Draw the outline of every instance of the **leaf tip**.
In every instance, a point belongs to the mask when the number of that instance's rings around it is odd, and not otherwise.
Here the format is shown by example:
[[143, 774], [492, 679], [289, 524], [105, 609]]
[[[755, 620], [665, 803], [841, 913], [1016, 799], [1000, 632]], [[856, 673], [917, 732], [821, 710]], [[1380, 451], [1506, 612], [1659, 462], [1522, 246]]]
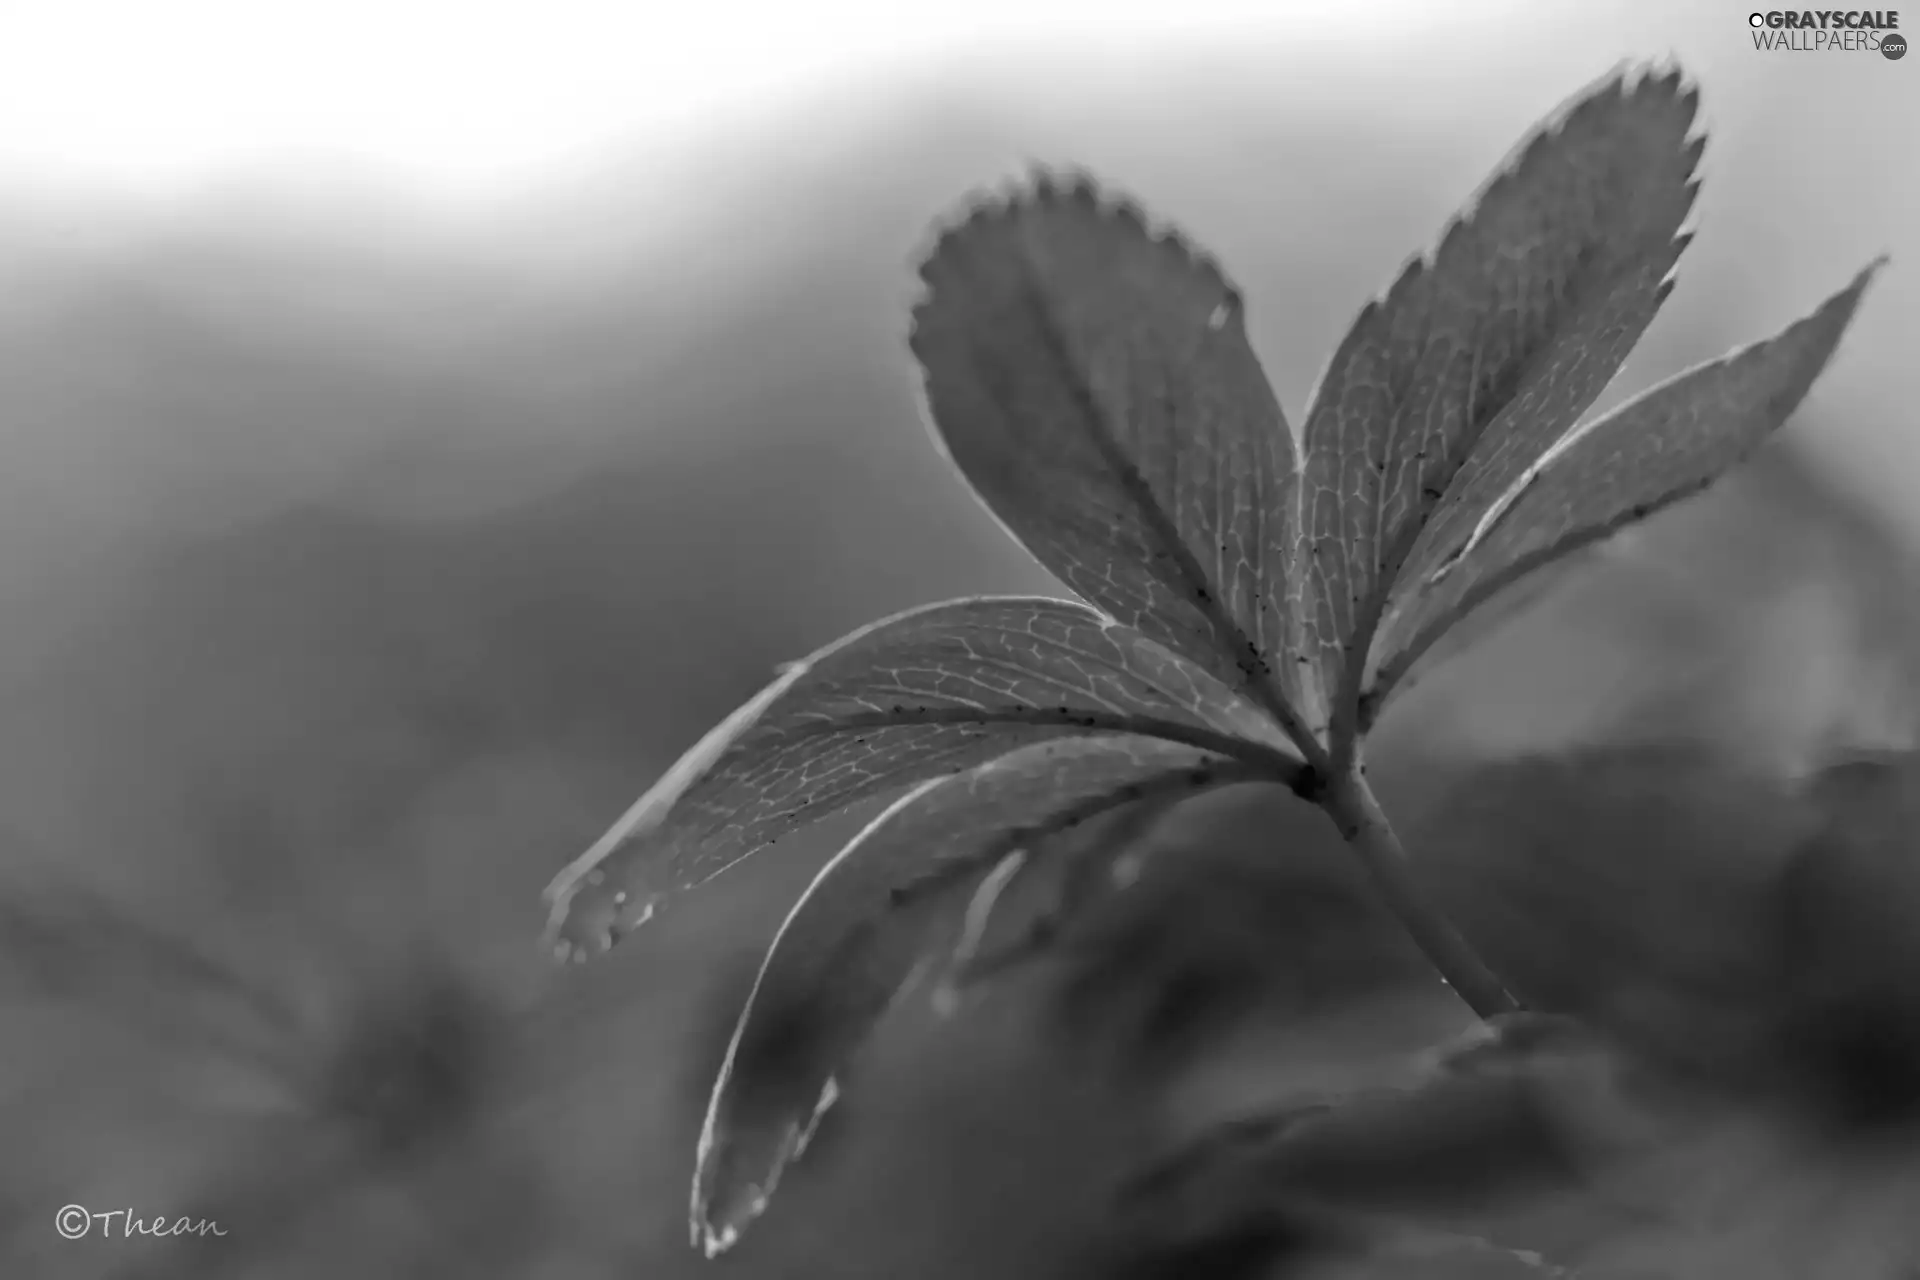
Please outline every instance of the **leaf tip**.
[[765, 1211], [770, 1197], [756, 1188], [750, 1188], [750, 1193], [734, 1213], [715, 1217], [708, 1214], [706, 1206], [696, 1201], [690, 1225], [690, 1243], [709, 1261], [732, 1249], [739, 1241], [748, 1225]]
[[1688, 73], [1678, 51], [1671, 48], [1660, 55], [1624, 58], [1596, 83], [1600, 88], [1576, 95], [1576, 101], [1599, 96], [1612, 87], [1623, 100], [1643, 96], [1673, 103], [1690, 117], [1697, 107], [1700, 95], [1699, 83]]
[[696, 1226], [693, 1243], [703, 1254], [710, 1261], [732, 1248], [739, 1238], [738, 1230], [730, 1226], [716, 1230], [709, 1225], [704, 1223]]
[[1650, 85], [1667, 95], [1678, 98], [1684, 96], [1683, 86], [1687, 84], [1687, 77], [1676, 50], [1669, 48], [1665, 53], [1635, 61], [1630, 59], [1625, 65], [1627, 72], [1632, 78], [1632, 90], [1641, 90]]
[[577, 964], [610, 950], [622, 937], [649, 922], [656, 912], [660, 895], [648, 894], [636, 898], [625, 889], [611, 888], [601, 867], [586, 869], [569, 868], [551, 883], [543, 896], [550, 910], [541, 943], [559, 964]]
[[[826, 1115], [842, 1095], [836, 1077], [829, 1075], [824, 1081], [814, 1106], [803, 1122], [782, 1124], [768, 1149], [751, 1143], [745, 1153], [720, 1135], [720, 1111], [731, 1073], [732, 1050], [715, 1084], [713, 1099], [698, 1141], [689, 1220], [691, 1243], [710, 1260], [733, 1247], [751, 1224], [765, 1213], [787, 1167], [802, 1157]], [[761, 1151], [759, 1181], [741, 1181], [734, 1176], [742, 1159], [754, 1159], [754, 1151]]]
[[1243, 296], [1216, 258], [1197, 247], [1177, 229], [1151, 219], [1140, 202], [1103, 183], [1085, 167], [1029, 162], [1024, 175], [991, 193], [971, 192], [950, 215], [935, 221], [930, 245], [919, 254], [917, 273], [924, 293], [913, 309], [909, 345], [920, 355], [927, 321], [940, 288], [968, 274], [1034, 273], [1053, 245], [1072, 243], [1078, 251], [1112, 257], [1116, 245], [1141, 244], [1179, 259], [1183, 266], [1208, 277], [1223, 295], [1229, 314], [1244, 311]]
[[1815, 318], [1830, 317], [1836, 328], [1836, 334], [1850, 324], [1854, 313], [1868, 289], [1880, 272], [1891, 265], [1891, 255], [1883, 250], [1857, 272], [1848, 285], [1830, 297], [1815, 314]]

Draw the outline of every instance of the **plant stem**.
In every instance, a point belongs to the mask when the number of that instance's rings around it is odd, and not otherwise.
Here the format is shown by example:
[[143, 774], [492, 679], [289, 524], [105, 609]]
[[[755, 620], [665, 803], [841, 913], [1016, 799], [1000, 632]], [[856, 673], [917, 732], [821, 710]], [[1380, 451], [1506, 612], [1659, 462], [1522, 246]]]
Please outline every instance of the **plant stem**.
[[1520, 1011], [1522, 1007], [1480, 958], [1447, 917], [1425, 899], [1413, 879], [1408, 856], [1356, 761], [1330, 780], [1321, 803], [1370, 876], [1378, 892], [1444, 980], [1483, 1020]]

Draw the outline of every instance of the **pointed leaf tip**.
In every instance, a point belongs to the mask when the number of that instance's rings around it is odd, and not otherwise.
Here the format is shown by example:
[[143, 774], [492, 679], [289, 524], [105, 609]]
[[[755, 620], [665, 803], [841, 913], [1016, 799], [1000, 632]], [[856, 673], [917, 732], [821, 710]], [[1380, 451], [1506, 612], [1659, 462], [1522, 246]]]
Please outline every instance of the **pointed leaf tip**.
[[1293, 648], [1314, 660], [1330, 737], [1347, 743], [1359, 729], [1359, 697], [1378, 628], [1406, 581], [1424, 579], [1426, 563], [1446, 559], [1515, 474], [1576, 421], [1615, 373], [1663, 300], [1686, 235], [1681, 229], [1693, 203], [1701, 140], [1691, 135], [1697, 98], [1677, 72], [1625, 66], [1591, 88], [1530, 135], [1443, 232], [1435, 252], [1408, 265], [1383, 298], [1365, 307], [1323, 373], [1307, 415], [1302, 494], [1290, 529]]
[[1387, 698], [1424, 653], [1461, 620], [1522, 577], [1698, 492], [1750, 454], [1792, 416], [1834, 354], [1873, 278], [1888, 262], [1881, 254], [1814, 311], [1774, 336], [1682, 373], [1569, 434], [1515, 478], [1512, 488], [1493, 503], [1473, 535], [1453, 559], [1434, 566], [1427, 579], [1410, 589], [1406, 608], [1392, 619], [1381, 642], [1381, 664], [1369, 696]]
[[925, 408], [938, 445], [1006, 529], [1077, 594], [1190, 660], [1292, 727], [1288, 665], [1281, 660], [1284, 553], [1279, 525], [1295, 469], [1293, 436], [1246, 337], [1242, 297], [1217, 264], [1173, 231], [1152, 229], [1137, 204], [1108, 197], [1086, 176], [1042, 173], [1008, 199], [976, 205], [941, 235], [919, 270], [926, 294], [914, 313], [910, 345], [923, 370]]
[[761, 1211], [838, 1092], [842, 1073], [931, 952], [942, 948], [963, 957], [977, 941], [997, 892], [1032, 860], [1048, 857], [1047, 839], [1142, 797], [1188, 795], [1271, 773], [1200, 749], [1145, 737], [1112, 735], [1038, 743], [954, 777], [923, 781], [889, 807], [827, 864], [795, 905], [769, 947], [716, 1079], [697, 1153], [691, 1214], [696, 1241], [730, 1241]]

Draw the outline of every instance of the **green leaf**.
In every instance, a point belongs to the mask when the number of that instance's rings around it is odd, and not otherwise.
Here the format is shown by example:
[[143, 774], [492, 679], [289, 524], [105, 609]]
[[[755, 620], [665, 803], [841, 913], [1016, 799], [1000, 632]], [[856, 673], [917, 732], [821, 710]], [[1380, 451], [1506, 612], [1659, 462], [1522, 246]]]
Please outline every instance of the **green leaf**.
[[1512, 479], [1577, 420], [1613, 376], [1667, 294], [1669, 274], [1685, 243], [1678, 230], [1692, 203], [1701, 142], [1688, 142], [1696, 102], [1675, 71], [1629, 83], [1623, 69], [1530, 139], [1445, 233], [1432, 257], [1410, 263], [1388, 294], [1363, 309], [1324, 373], [1307, 415], [1302, 489], [1292, 531], [1293, 650], [1318, 672], [1308, 718], [1335, 743], [1351, 743], [1369, 648], [1402, 567], [1443, 558]]
[[1437, 566], [1381, 637], [1379, 673], [1368, 693], [1370, 703], [1382, 703], [1411, 664], [1467, 614], [1515, 580], [1702, 489], [1757, 448], [1794, 412], [1834, 352], [1881, 260], [1877, 260], [1813, 313], [1773, 337], [1681, 374], [1565, 437], [1521, 476], [1488, 512], [1456, 557]]
[[1155, 738], [1108, 735], [1033, 744], [958, 776], [926, 780], [907, 792], [828, 863], [789, 914], [766, 955], [717, 1079], [700, 1143], [692, 1209], [693, 1239], [711, 1255], [723, 1251], [764, 1207], [786, 1165], [799, 1155], [820, 1116], [839, 1094], [838, 1076], [927, 954], [932, 933], [968, 905], [965, 890], [1021, 852], [1040, 854], [1042, 841], [1119, 806], [1150, 797], [1183, 795], [1268, 774], [1256, 765]]
[[1259, 702], [1284, 724], [1295, 720], [1283, 668], [1284, 514], [1296, 471], [1294, 438], [1247, 338], [1243, 300], [1218, 267], [1171, 233], [1152, 234], [1138, 209], [1105, 201], [1089, 180], [1042, 176], [1004, 202], [984, 205], [940, 238], [921, 271], [928, 293], [915, 312], [911, 345], [924, 370], [926, 405], [937, 440], [986, 505], [1037, 560], [1079, 594]]
[[1107, 732], [1137, 732], [1261, 761], [1272, 776], [1287, 777], [1298, 764], [1282, 734], [1261, 711], [1231, 693], [1197, 667], [1083, 604], [1053, 598], [972, 598], [914, 609], [864, 627], [791, 668], [688, 752], [597, 842], [549, 887], [550, 940], [563, 958], [583, 959], [649, 918], [664, 894], [700, 884], [804, 825], [862, 799], [967, 768], [1034, 741]]

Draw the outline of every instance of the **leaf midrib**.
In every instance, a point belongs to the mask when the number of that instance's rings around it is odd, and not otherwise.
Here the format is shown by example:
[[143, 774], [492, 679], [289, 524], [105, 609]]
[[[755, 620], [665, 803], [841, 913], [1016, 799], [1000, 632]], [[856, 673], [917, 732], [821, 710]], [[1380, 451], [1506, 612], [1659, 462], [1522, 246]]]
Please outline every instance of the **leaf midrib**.
[[792, 743], [864, 730], [932, 725], [1013, 725], [1077, 727], [1092, 733], [1125, 734], [1153, 738], [1210, 751], [1269, 769], [1276, 781], [1292, 783], [1306, 767], [1305, 762], [1265, 744], [1232, 733], [1178, 720], [1066, 708], [1016, 707], [989, 709], [956, 706], [952, 707], [920, 707], [891, 711], [859, 712], [825, 718], [813, 724], [800, 724], [784, 727], [781, 734]]
[[[1356, 632], [1360, 656], [1345, 675], [1333, 717], [1351, 716], [1354, 733], [1365, 733], [1372, 718], [1363, 713], [1362, 703], [1370, 705], [1376, 715], [1417, 654], [1397, 666], [1397, 675], [1389, 681], [1384, 670], [1368, 685], [1366, 671], [1379, 628], [1408, 559], [1417, 548], [1421, 537], [1469, 466], [1481, 442], [1553, 367], [1553, 357], [1575, 339], [1582, 323], [1607, 305], [1622, 285], [1631, 285], [1644, 268], [1645, 259], [1637, 254], [1598, 254], [1586, 263], [1579, 278], [1568, 287], [1566, 302], [1551, 336], [1528, 355], [1511, 392], [1447, 473], [1441, 494], [1420, 522], [1407, 530], [1391, 557], [1381, 556], [1381, 573], [1361, 616], [1366, 619], [1365, 630]], [[1473, 605], [1449, 611], [1451, 625], [1487, 597], [1481, 594]], [[1561, 438], [1579, 429], [1584, 409]], [[1481, 354], [1478, 336], [1473, 349], [1476, 367]], [[1672, 267], [1653, 283], [1656, 291]], [[1469, 381], [1470, 404], [1477, 381]], [[1576, 542], [1561, 549], [1569, 552], [1581, 544]], [[1423, 653], [1431, 644], [1430, 640], [1417, 651]], [[1666, 247], [1679, 238], [1669, 236]], [[1502, 581], [1515, 581], [1517, 574]]]
[[[1268, 658], [1221, 605], [1219, 591], [1210, 581], [1171, 519], [1155, 499], [1151, 489], [1108, 428], [1107, 417], [1072, 354], [1064, 332], [1045, 293], [1029, 281], [1023, 289], [1034, 312], [1042, 343], [1061, 374], [1094, 446], [1136, 508], [1167, 559], [1173, 563], [1187, 602], [1234, 648], [1269, 665]], [[1226, 655], [1240, 676], [1241, 690], [1278, 722], [1302, 753], [1317, 753], [1318, 747], [1285, 700], [1265, 680], [1246, 670], [1238, 657]]]

